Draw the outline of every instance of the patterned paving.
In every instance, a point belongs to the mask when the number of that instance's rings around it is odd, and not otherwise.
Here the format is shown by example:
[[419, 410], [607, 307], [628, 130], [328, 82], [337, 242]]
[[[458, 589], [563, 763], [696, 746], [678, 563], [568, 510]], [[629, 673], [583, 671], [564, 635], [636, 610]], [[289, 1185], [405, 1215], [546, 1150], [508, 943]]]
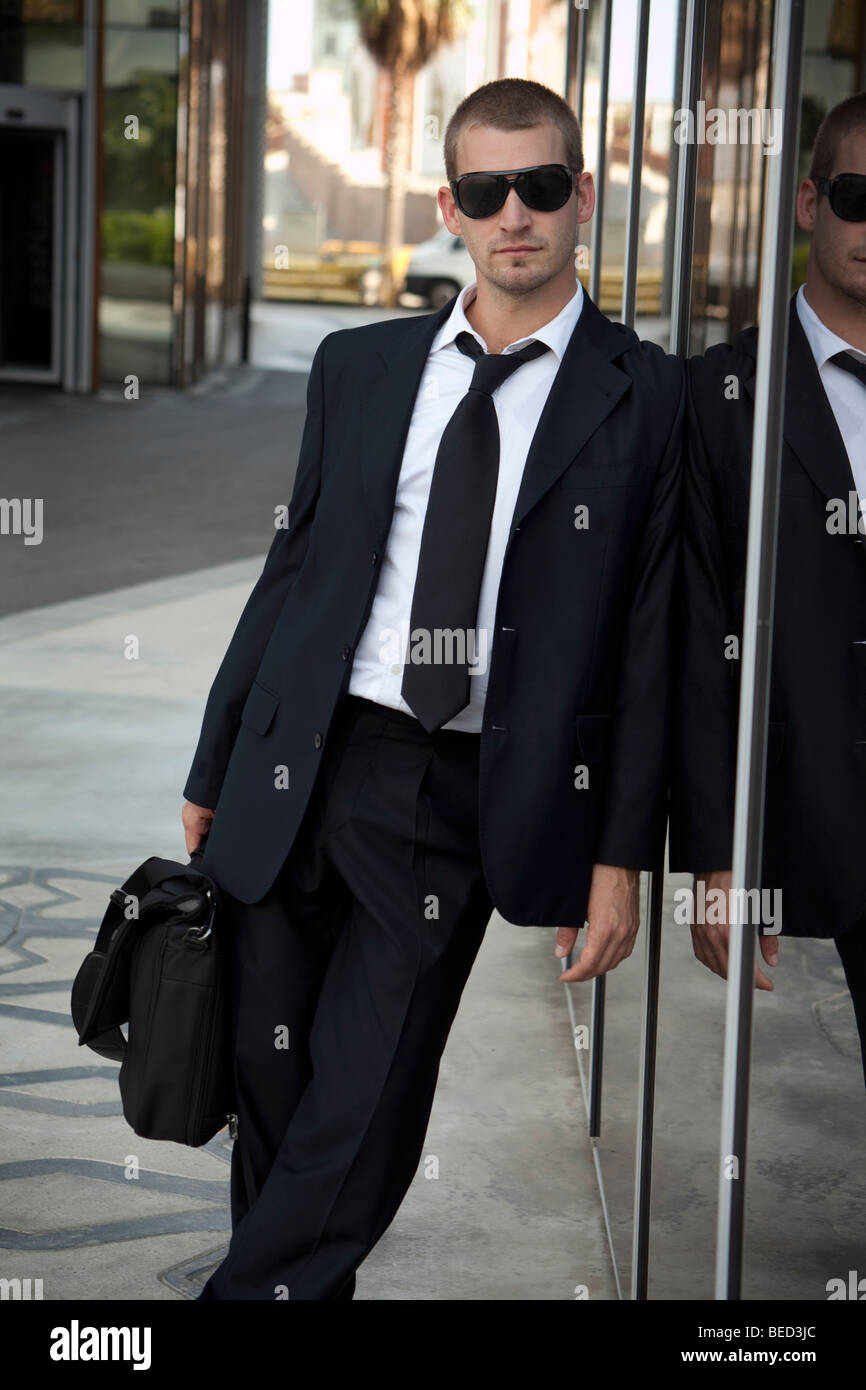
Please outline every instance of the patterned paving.
[[[64, 1251], [186, 1233], [202, 1233], [202, 1255], [156, 1271], [158, 1279], [181, 1295], [193, 1299], [228, 1245], [218, 1239], [230, 1230], [227, 1169], [232, 1143], [224, 1131], [198, 1150], [141, 1141], [123, 1121], [117, 1084], [118, 1066], [101, 1062], [89, 1049], [79, 1047], [69, 1011], [70, 992], [77, 967], [92, 945], [110, 892], [123, 879], [92, 871], [0, 865], [0, 1052], [0, 1106], [7, 1111], [5, 1151], [23, 1155], [0, 1164], [0, 1252]], [[76, 1121], [75, 1134], [108, 1156], [128, 1148], [178, 1156], [177, 1172], [137, 1163], [134, 1184], [130, 1182], [128, 1154], [116, 1159], [68, 1155], [71, 1129], [57, 1120]], [[214, 1157], [225, 1166], [225, 1176], [214, 1176]], [[190, 1167], [199, 1167], [203, 1176], [191, 1176]], [[19, 1112], [17, 1128], [10, 1112]]]

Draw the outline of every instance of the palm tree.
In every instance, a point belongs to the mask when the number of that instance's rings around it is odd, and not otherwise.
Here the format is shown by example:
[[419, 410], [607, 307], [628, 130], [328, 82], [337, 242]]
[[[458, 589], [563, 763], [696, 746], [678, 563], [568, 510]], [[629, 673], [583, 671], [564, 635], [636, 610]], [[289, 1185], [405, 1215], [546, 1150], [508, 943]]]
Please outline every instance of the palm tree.
[[472, 12], [467, 0], [350, 0], [357, 18], [361, 40], [378, 66], [389, 74], [390, 84], [385, 152], [386, 198], [383, 256], [383, 281], [380, 297], [382, 304], [391, 305], [395, 302], [393, 260], [396, 249], [403, 241], [413, 79], [443, 45], [453, 41]]

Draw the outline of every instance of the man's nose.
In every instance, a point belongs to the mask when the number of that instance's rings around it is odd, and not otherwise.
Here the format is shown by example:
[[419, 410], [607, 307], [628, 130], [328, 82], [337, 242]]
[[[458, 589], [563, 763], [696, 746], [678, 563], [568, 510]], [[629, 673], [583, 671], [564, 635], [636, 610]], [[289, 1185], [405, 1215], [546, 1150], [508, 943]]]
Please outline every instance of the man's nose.
[[517, 194], [512, 183], [509, 187], [507, 198], [500, 211], [500, 219], [503, 226], [510, 228], [527, 225], [530, 220], [530, 211]]

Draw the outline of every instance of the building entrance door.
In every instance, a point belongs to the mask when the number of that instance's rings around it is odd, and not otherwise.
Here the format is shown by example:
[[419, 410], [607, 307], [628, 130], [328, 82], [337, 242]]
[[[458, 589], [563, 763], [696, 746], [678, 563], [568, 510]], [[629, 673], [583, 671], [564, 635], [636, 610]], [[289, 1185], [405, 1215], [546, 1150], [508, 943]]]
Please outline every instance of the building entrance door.
[[77, 182], [75, 176], [77, 152], [77, 99], [0, 85], [0, 380], [43, 382], [73, 389], [77, 264]]

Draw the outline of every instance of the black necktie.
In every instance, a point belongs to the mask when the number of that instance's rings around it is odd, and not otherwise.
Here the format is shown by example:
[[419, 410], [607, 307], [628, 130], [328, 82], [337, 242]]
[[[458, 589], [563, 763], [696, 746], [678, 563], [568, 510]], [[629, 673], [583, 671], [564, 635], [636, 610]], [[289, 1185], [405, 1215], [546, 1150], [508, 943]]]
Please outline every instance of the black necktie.
[[866, 387], [866, 362], [862, 362], [857, 359], [850, 353], [846, 351], [842, 351], [832, 356], [829, 360], [835, 364], [854, 374], [861, 382]]
[[519, 366], [549, 350], [546, 344], [534, 340], [517, 353], [486, 354], [473, 335], [465, 331], [458, 334], [455, 342], [462, 352], [476, 359], [471, 385], [445, 427], [437, 452], [423, 530], [411, 611], [409, 648], [401, 689], [406, 702], [429, 733], [443, 725], [470, 702], [469, 668], [475, 657], [475, 623], [498, 480], [500, 441], [493, 391]]

